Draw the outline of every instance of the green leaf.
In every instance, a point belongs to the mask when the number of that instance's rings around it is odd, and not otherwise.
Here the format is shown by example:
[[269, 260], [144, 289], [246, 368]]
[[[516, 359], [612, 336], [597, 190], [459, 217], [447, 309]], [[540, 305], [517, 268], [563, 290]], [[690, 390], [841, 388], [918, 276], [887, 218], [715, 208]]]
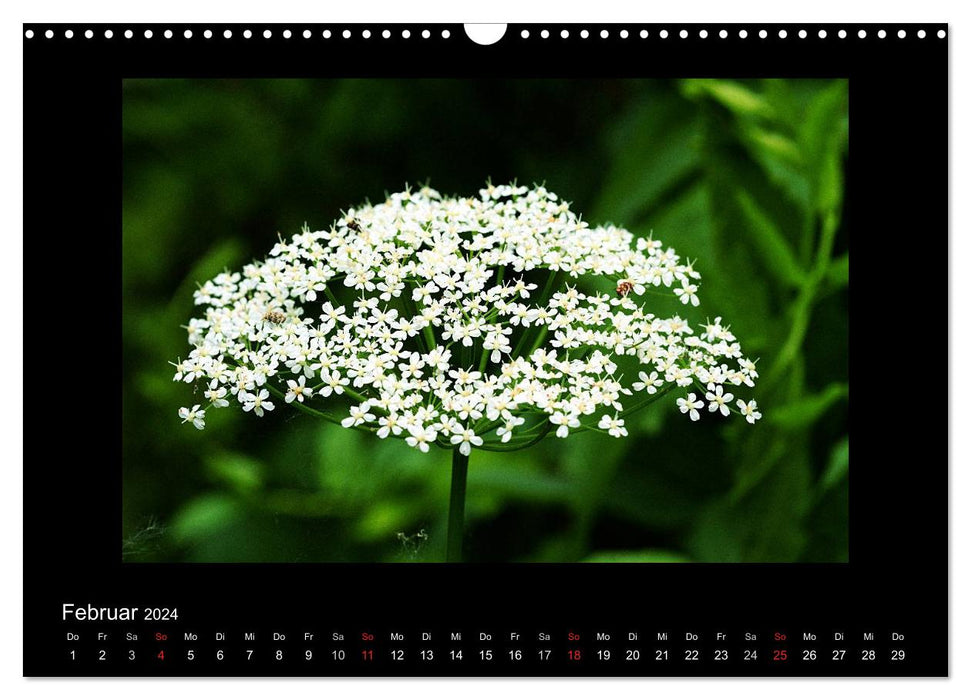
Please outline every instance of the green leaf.
[[838, 146], [834, 146], [831, 150], [824, 154], [819, 169], [816, 188], [816, 207], [821, 212], [834, 212], [838, 210], [843, 198], [843, 173], [841, 152]]
[[727, 80], [698, 79], [687, 80], [682, 83], [684, 93], [688, 96], [703, 96], [714, 100], [736, 114], [745, 117], [770, 117], [775, 114], [771, 104], [760, 95], [739, 83]]
[[749, 237], [760, 256], [767, 272], [776, 276], [779, 281], [794, 288], [801, 287], [805, 280], [805, 274], [799, 265], [792, 250], [777, 227], [746, 191], [740, 191], [737, 195], [736, 199], [746, 225], [743, 230]]
[[832, 449], [826, 469], [823, 475], [820, 479], [818, 488], [820, 493], [825, 492], [840, 482], [848, 474], [849, 456], [849, 441], [848, 436], [836, 443]]
[[[705, 255], [714, 245], [707, 189], [703, 184], [697, 184], [683, 192], [675, 200], [668, 202], [654, 213], [644, 227], [636, 231], [639, 235], [647, 235], [651, 232], [666, 244], [673, 245], [680, 252], [690, 252], [691, 257]], [[677, 313], [680, 303], [674, 298], [671, 302], [670, 309], [663, 310], [672, 314]], [[665, 303], [663, 298], [652, 295], [652, 304]], [[703, 279], [709, 283], [710, 274]]]
[[794, 402], [773, 408], [766, 411], [766, 419], [772, 424], [785, 429], [791, 430], [803, 428], [814, 423], [836, 403], [848, 395], [848, 385], [841, 383], [833, 383], [826, 387], [822, 392], [802, 398]]
[[247, 493], [259, 490], [263, 486], [262, 467], [261, 463], [244, 455], [229, 453], [219, 453], [209, 457], [207, 466], [212, 477], [218, 481], [226, 484], [238, 492]]
[[175, 516], [171, 529], [173, 535], [177, 540], [186, 541], [200, 540], [211, 536], [215, 533], [229, 527], [242, 516], [242, 511], [237, 501], [229, 496], [218, 494], [213, 494], [198, 498], [192, 501]]
[[750, 443], [748, 458], [741, 461], [736, 471], [736, 483], [729, 495], [730, 501], [737, 501], [747, 496], [751, 491], [759, 486], [792, 448], [792, 443], [787, 439], [789, 435], [776, 431], [763, 431], [759, 434], [754, 435]]
[[813, 202], [817, 211], [826, 212], [838, 209], [842, 201], [843, 183], [842, 154], [846, 144], [847, 116], [846, 81], [837, 81], [819, 93], [807, 110], [799, 135], [800, 144], [807, 161], [807, 176], [811, 187]]
[[698, 169], [698, 152], [695, 146], [698, 134], [697, 108], [675, 96], [651, 93], [649, 98], [632, 106], [618, 121], [609, 133], [607, 147], [610, 152], [609, 165], [599, 197], [587, 213], [591, 220], [599, 222], [611, 221], [630, 228], [643, 219], [646, 213], [663, 204]]
[[811, 208], [811, 197], [810, 188], [805, 175], [805, 165], [797, 146], [791, 141], [777, 134], [769, 134], [760, 129], [741, 130], [740, 138], [743, 144], [768, 177], [769, 180], [786, 193], [793, 206], [801, 213]]
[[406, 525], [413, 521], [416, 517], [416, 508], [412, 505], [407, 503], [389, 500], [383, 500], [372, 504], [365, 512], [354, 528], [354, 532], [357, 538], [366, 541], [393, 541], [399, 531], [406, 529]]
[[791, 139], [777, 132], [770, 131], [763, 128], [756, 127], [745, 130], [745, 136], [763, 155], [779, 161], [783, 161], [792, 166], [802, 166], [803, 162], [802, 154], [797, 143]]
[[595, 552], [581, 561], [585, 563], [687, 563], [691, 561], [688, 557], [681, 553], [657, 549], [649, 549], [636, 551], [607, 551]]
[[832, 289], [841, 289], [847, 286], [849, 281], [849, 254], [846, 253], [830, 261], [826, 276], [828, 285]]
[[722, 314], [731, 321], [734, 332], [745, 339], [748, 352], [757, 356], [767, 351], [782, 322], [777, 298], [780, 288], [774, 262], [766, 269], [765, 255], [757, 249], [749, 230], [755, 227], [741, 210], [737, 195], [744, 190], [758, 203], [785, 240], [794, 240], [804, 214], [779, 188], [768, 182], [763, 169], [750, 159], [740, 158], [737, 140], [726, 141], [724, 129], [716, 119], [706, 121], [705, 171], [709, 202], [707, 224], [713, 233], [711, 249], [677, 249], [685, 255], [699, 255], [698, 268], [702, 275], [705, 312], [712, 315]]

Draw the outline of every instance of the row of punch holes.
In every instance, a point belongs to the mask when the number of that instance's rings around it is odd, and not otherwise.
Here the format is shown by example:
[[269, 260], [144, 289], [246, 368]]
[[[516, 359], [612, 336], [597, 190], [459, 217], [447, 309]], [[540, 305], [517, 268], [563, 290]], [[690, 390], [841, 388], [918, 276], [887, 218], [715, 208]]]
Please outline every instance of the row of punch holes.
[[[316, 36], [326, 39], [337, 38], [350, 39], [356, 35], [361, 38], [368, 39], [379, 36], [384, 39], [390, 39], [393, 35], [391, 30], [385, 29], [379, 32], [368, 29], [362, 29], [355, 32], [350, 29], [336, 32], [326, 29], [318, 34], [309, 29], [299, 30], [284, 29], [275, 31], [270, 29], [255, 33], [249, 29], [235, 32], [229, 28], [221, 31], [209, 29], [196, 31], [186, 29], [180, 33], [185, 40], [199, 37], [206, 39], [218, 38], [231, 39], [237, 36], [247, 39], [261, 36], [265, 39], [271, 39], [277, 34], [285, 39], [297, 38], [310, 39]], [[151, 39], [159, 36], [165, 39], [172, 39], [177, 35], [173, 30], [167, 29], [158, 33], [151, 29], [137, 31], [130, 29], [123, 30], [118, 29], [117, 36], [127, 39], [138, 38]], [[105, 29], [102, 36], [106, 39], [114, 39], [117, 32], [112, 29]], [[92, 40], [95, 36], [94, 30], [88, 29], [77, 35]], [[425, 29], [415, 34], [427, 40], [433, 36], [431, 30]], [[72, 29], [63, 29], [62, 36], [66, 39], [73, 39], [76, 35]], [[400, 38], [408, 39], [413, 36], [411, 29], [404, 29], [400, 31]], [[43, 38], [52, 39], [57, 35], [54, 30], [48, 29], [42, 33]], [[452, 36], [450, 30], [444, 29], [436, 34], [443, 39], [448, 39]], [[25, 31], [26, 39], [32, 39], [36, 34], [31, 28]]]
[[[780, 29], [762, 29], [750, 31], [744, 28], [730, 31], [726, 29], [712, 30], [702, 28], [673, 30], [662, 29], [656, 32], [659, 39], [675, 38], [686, 39], [693, 36], [702, 39], [713, 37], [724, 39], [735, 36], [740, 39], [755, 38], [766, 39], [770, 36], [786, 39], [791, 36], [803, 39], [813, 36], [823, 39], [833, 36], [843, 40], [854, 35], [860, 39], [866, 39], [870, 34], [864, 29], [848, 31], [844, 29], [832, 30], [820, 29], [812, 34], [805, 29], [794, 30]], [[367, 28], [354, 30], [346, 29], [336, 32], [326, 29], [317, 34], [309, 29], [299, 30], [284, 29], [276, 31], [285, 39], [300, 37], [308, 39], [318, 36], [324, 39], [337, 38], [350, 39], [355, 36], [365, 39], [379, 36], [384, 39], [389, 39], [396, 33], [404, 40], [413, 37], [411, 29], [373, 31]], [[547, 29], [540, 30], [534, 35], [527, 28], [518, 33], [521, 39], [539, 38], [548, 39], [552, 36], [567, 39], [575, 36], [584, 39], [595, 37], [606, 39], [616, 36], [623, 40], [634, 36], [647, 40], [652, 34], [646, 29], [634, 30], [622, 29], [612, 32], [607, 29], [592, 32], [587, 29], [564, 29], [552, 33]], [[248, 28], [237, 33], [230, 29], [215, 32], [211, 29], [198, 30], [198, 34], [191, 29], [186, 29], [180, 33], [185, 40], [199, 36], [205, 39], [219, 38], [230, 39], [237, 35], [245, 39], [261, 36], [265, 39], [272, 39], [277, 33], [268, 28], [257, 34]], [[118, 29], [118, 35], [130, 40], [136, 36], [136, 31], [131, 29]], [[157, 37], [152, 28], [138, 31], [141, 38], [150, 39]], [[59, 30], [65, 39], [75, 38], [75, 30], [67, 28]], [[427, 40], [432, 37], [432, 30], [424, 29], [413, 34]], [[158, 35], [165, 39], [172, 39], [177, 33], [167, 28]], [[436, 34], [443, 39], [450, 39], [451, 33], [448, 29], [436, 30]], [[91, 28], [77, 35], [92, 40], [96, 34]], [[116, 34], [114, 29], [105, 29], [102, 36], [106, 39], [113, 39]], [[47, 29], [41, 35], [49, 40], [56, 36], [54, 29]], [[883, 39], [889, 35], [886, 29], [879, 29], [875, 33], [876, 38]], [[896, 31], [897, 38], [904, 39], [909, 35], [906, 29], [900, 29]], [[915, 34], [921, 40], [929, 35], [925, 29], [918, 29]], [[24, 36], [30, 40], [36, 36], [34, 30], [27, 29]], [[948, 33], [943, 29], [939, 29], [936, 34], [938, 38], [944, 39]]]

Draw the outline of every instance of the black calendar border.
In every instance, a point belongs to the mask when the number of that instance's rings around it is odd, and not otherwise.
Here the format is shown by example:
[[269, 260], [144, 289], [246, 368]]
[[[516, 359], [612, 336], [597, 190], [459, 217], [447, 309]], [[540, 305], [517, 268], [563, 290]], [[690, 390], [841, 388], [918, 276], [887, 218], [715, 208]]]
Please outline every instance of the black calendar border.
[[[459, 25], [374, 25], [24, 25], [24, 47], [25, 375], [25, 414], [31, 421], [50, 414], [28, 385], [40, 367], [66, 366], [77, 378], [78, 406], [65, 406], [60, 418], [85, 437], [83, 446], [56, 435], [56, 420], [42, 429], [51, 439], [24, 452], [25, 675], [76, 675], [47, 652], [64, 631], [59, 608], [64, 601], [105, 605], [176, 606], [198, 627], [244, 617], [255, 627], [269, 629], [281, 620], [308, 620], [322, 629], [539, 626], [567, 628], [620, 627], [634, 619], [640, 627], [816, 628], [901, 626], [916, 642], [906, 675], [948, 674], [948, 466], [942, 450], [928, 445], [929, 435], [944, 442], [944, 421], [922, 406], [889, 406], [887, 377], [917, 357], [947, 357], [938, 334], [924, 331], [916, 346], [887, 353], [888, 325], [907, 324], [891, 311], [909, 297], [944, 285], [929, 276], [915, 286], [898, 280], [919, 253], [931, 267], [948, 259], [948, 40], [937, 36], [947, 25], [722, 25], [510, 25], [505, 38], [491, 47], [472, 44]], [[850, 312], [851, 435], [854, 467], [850, 470], [850, 562], [846, 564], [695, 564], [681, 565], [483, 564], [121, 564], [120, 559], [120, 378], [111, 368], [120, 367], [121, 79], [129, 77], [276, 77], [502, 78], [585, 77], [846, 77], [850, 84], [850, 136], [846, 215], [852, 236]], [[62, 281], [66, 304], [55, 312], [37, 308], [31, 289], [37, 262]], [[55, 492], [40, 465], [62, 464]], [[602, 671], [557, 666], [553, 673], [599, 675]], [[881, 665], [853, 673], [894, 675], [900, 671]], [[944, 309], [925, 329], [943, 328]], [[45, 344], [52, 319], [62, 329]], [[463, 611], [460, 622], [442, 604]], [[433, 30], [428, 40], [417, 39], [425, 27]], [[57, 241], [58, 255], [51, 255], [50, 235]], [[418, 667], [399, 675], [429, 673]], [[212, 667], [202, 675], [228, 673]]]

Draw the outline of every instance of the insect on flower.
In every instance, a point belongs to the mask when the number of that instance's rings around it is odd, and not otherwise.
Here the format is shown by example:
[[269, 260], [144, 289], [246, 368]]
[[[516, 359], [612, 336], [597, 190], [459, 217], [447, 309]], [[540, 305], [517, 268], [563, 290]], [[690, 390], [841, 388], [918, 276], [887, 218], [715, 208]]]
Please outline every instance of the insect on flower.
[[622, 280], [617, 283], [616, 292], [619, 297], [627, 297], [630, 292], [634, 289], [634, 285], [631, 281], [627, 280]]
[[281, 312], [274, 310], [269, 310], [263, 315], [263, 320], [264, 320], [277, 325], [282, 324], [287, 318], [285, 314]]

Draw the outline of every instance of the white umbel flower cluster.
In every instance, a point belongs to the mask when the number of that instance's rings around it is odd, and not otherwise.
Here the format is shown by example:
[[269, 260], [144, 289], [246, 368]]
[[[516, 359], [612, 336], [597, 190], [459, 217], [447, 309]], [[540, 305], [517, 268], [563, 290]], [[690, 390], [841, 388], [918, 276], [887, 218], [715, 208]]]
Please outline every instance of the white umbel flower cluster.
[[[182, 419], [202, 429], [206, 410], [234, 403], [260, 417], [280, 406], [279, 401], [347, 427], [399, 438], [425, 452], [434, 444], [468, 454], [473, 448], [507, 450], [529, 446], [553, 430], [559, 438], [581, 430], [597, 430], [619, 438], [627, 434], [623, 417], [674, 389], [682, 388], [681, 411], [698, 421], [705, 395], [711, 414], [741, 414], [750, 422], [761, 416], [754, 401], [732, 403], [734, 387], [755, 386], [756, 364], [744, 358], [734, 334], [717, 318], [697, 334], [682, 317], [660, 318], [645, 308], [644, 295], [662, 293], [697, 307], [699, 274], [672, 249], [614, 226], [591, 228], [545, 187], [488, 186], [475, 198], [448, 198], [427, 187], [392, 195], [383, 203], [350, 210], [328, 230], [301, 233], [274, 246], [267, 259], [218, 276], [197, 289], [194, 300], [205, 312], [188, 324], [190, 356], [176, 363], [175, 381], [202, 382], [209, 405], [180, 409]], [[637, 380], [625, 385], [616, 361], [626, 355], [643, 365]], [[609, 279], [610, 292], [596, 292], [579, 278]]]

